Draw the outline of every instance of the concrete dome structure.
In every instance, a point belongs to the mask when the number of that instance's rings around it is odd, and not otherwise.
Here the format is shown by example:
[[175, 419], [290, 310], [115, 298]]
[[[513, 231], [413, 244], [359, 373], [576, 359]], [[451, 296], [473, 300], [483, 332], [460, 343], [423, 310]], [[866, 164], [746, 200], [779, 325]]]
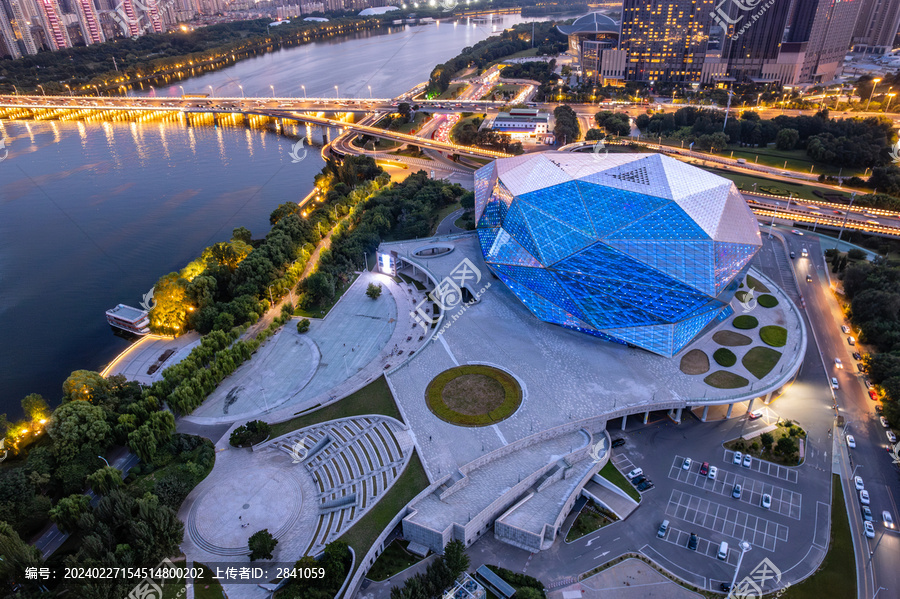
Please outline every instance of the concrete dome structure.
[[664, 356], [674, 356], [710, 324], [733, 313], [728, 305], [761, 242], [756, 219], [731, 181], [660, 154], [581, 154], [545, 152], [498, 160], [478, 170], [475, 177], [476, 216], [483, 257], [492, 270], [537, 318], [614, 341], [634, 345]]

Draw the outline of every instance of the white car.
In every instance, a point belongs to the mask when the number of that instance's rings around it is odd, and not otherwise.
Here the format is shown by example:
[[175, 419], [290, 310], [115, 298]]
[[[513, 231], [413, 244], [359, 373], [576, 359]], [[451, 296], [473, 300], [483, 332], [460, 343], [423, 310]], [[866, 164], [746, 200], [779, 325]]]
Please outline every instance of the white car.
[[870, 504], [870, 500], [869, 495], [867, 490], [863, 489], [859, 491], [859, 497], [861, 505], [868, 505]]
[[844, 325], [842, 325], [841, 328], [842, 332], [846, 334], [850, 333], [850, 329], [848, 326]]
[[767, 494], [763, 494], [762, 497], [761, 503], [761, 507], [765, 508], [766, 509], [770, 509], [772, 500], [771, 495]]
[[693, 460], [689, 457], [685, 457], [682, 466], [683, 471], [684, 470], [689, 470], [691, 466]]
[[743, 467], [749, 468], [752, 462], [752, 458], [749, 454], [744, 456], [743, 461], [742, 463]]
[[708, 474], [708, 478], [714, 480], [716, 479], [717, 472], [717, 468], [715, 466], [711, 466]]
[[891, 514], [886, 510], [882, 512], [883, 523], [884, 522], [884, 527], [893, 529], [895, 526]]
[[847, 435], [846, 438], [846, 442], [848, 447], [851, 448], [856, 448], [856, 444], [855, 439], [852, 435]]
[[865, 520], [864, 524], [865, 536], [869, 538], [874, 538], [875, 534], [873, 523]]
[[887, 431], [886, 432], [886, 436], [889, 442], [893, 444], [897, 443], [897, 437], [893, 431], [889, 430]]
[[843, 365], [841, 359], [839, 358], [835, 358], [834, 361], [836, 368], [841, 369], [843, 369]]
[[740, 465], [742, 460], [742, 453], [740, 452], [735, 452], [733, 458], [733, 464]]
[[837, 380], [834, 376], [833, 378], [832, 376], [831, 381], [832, 388], [836, 390], [839, 389], [839, 385]]
[[864, 482], [861, 476], [855, 476], [854, 480], [855, 486], [857, 490], [864, 490]]
[[881, 425], [886, 429], [890, 427], [890, 425], [886, 418], [882, 415], [880, 418]]
[[643, 474], [643, 472], [641, 468], [635, 468], [635, 469], [631, 471], [626, 475], [629, 480], [631, 480]]

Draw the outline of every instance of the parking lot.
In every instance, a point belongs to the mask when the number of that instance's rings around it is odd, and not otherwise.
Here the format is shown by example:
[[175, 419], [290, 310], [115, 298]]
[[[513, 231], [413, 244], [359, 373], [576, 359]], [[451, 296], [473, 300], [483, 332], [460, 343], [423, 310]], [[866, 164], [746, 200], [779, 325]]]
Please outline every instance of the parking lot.
[[[764, 460], [753, 459], [750, 470], [795, 484], [798, 482], [798, 473], [796, 469], [782, 466]], [[729, 464], [732, 463], [735, 451], [724, 449], [724, 461]]]
[[774, 551], [777, 541], [788, 541], [788, 527], [738, 509], [710, 501], [706, 499], [676, 490], [672, 490], [665, 513], [669, 517], [679, 519], [738, 540], [746, 540], [755, 546]]
[[[698, 554], [704, 555], [712, 559], [718, 559], [717, 555], [719, 543], [711, 541], [698, 534], [698, 545], [696, 550]], [[666, 541], [682, 547], [687, 547], [690, 536], [690, 533], [670, 526], [669, 531], [664, 539]], [[729, 544], [728, 556], [725, 562], [732, 566], [736, 566], [740, 551]]]
[[[779, 486], [749, 478], [741, 473], [736, 474], [720, 468], [715, 479], [699, 474], [700, 462], [694, 459], [689, 470], [683, 470], [684, 456], [676, 456], [670, 468], [669, 478], [755, 507], [758, 509], [786, 516], [797, 520], [801, 519], [801, 494]], [[769, 463], [754, 459], [750, 468], [745, 469], [736, 465], [732, 467], [750, 471], [760, 468], [760, 464]], [[771, 505], [768, 509], [760, 507], [763, 494], [769, 494], [771, 498]], [[735, 484], [741, 485], [741, 495], [739, 499], [731, 498]]]

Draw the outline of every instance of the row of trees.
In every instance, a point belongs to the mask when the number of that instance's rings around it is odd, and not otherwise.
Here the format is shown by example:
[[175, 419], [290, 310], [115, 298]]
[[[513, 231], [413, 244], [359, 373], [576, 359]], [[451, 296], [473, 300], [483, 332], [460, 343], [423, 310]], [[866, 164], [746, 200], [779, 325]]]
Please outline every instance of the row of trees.
[[580, 138], [581, 130], [577, 115], [573, 109], [565, 104], [554, 108], [554, 117], [555, 123], [553, 131], [558, 145], [563, 145], [577, 141]]
[[449, 589], [460, 574], [468, 570], [470, 562], [463, 543], [457, 540], [452, 540], [445, 546], [443, 555], [440, 556], [429, 565], [424, 573], [419, 573], [407, 579], [402, 587], [398, 586], [392, 587], [390, 593], [391, 599], [430, 599], [443, 596], [443, 592]]

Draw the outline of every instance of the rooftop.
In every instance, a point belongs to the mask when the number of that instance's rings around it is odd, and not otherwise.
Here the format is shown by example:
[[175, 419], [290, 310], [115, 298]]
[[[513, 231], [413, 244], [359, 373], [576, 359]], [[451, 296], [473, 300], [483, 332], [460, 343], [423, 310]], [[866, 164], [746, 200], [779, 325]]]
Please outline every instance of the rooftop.
[[562, 25], [558, 26], [558, 30], [565, 35], [596, 33], [613, 33], [618, 34], [620, 30], [619, 24], [614, 20], [607, 16], [597, 12], [594, 12], [576, 19], [571, 25]]

